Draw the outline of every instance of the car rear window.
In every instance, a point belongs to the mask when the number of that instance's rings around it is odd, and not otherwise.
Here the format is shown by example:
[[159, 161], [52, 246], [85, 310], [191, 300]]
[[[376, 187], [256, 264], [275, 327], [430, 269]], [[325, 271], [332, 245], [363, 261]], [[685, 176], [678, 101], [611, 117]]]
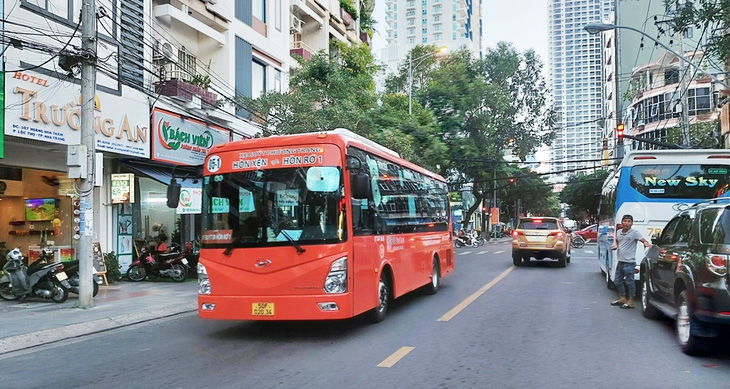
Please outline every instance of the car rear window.
[[700, 219], [699, 226], [701, 242], [705, 244], [719, 244], [730, 245], [730, 209], [725, 208], [723, 209], [709, 209], [703, 210], [700, 214]]
[[545, 220], [541, 221], [529, 220], [521, 220], [518, 226], [518, 229], [537, 230], [554, 230], [559, 228], [556, 221]]

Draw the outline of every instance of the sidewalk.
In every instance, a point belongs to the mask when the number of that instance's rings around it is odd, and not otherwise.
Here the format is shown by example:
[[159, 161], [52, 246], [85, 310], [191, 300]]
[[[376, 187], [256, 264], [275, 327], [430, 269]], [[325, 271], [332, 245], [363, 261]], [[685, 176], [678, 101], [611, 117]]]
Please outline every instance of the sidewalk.
[[162, 279], [158, 282], [144, 281], [136, 283], [125, 281], [118, 281], [107, 286], [101, 285], [99, 292], [94, 299], [94, 307], [87, 309], [78, 309], [78, 295], [70, 293], [67, 301], [61, 304], [39, 298], [29, 298], [24, 301], [10, 301], [0, 300], [0, 355], [10, 352], [134, 324], [196, 310], [197, 298], [197, 283], [195, 277], [189, 277], [185, 282], [177, 283], [167, 279]]

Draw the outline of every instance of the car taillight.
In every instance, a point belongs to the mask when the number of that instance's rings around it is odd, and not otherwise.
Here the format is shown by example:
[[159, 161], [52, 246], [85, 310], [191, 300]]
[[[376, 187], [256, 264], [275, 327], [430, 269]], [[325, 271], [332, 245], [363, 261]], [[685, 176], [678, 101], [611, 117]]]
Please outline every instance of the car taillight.
[[727, 274], [727, 264], [728, 256], [723, 254], [707, 254], [706, 261], [708, 269], [713, 273], [720, 276], [723, 276]]
[[555, 236], [559, 238], [561, 238], [565, 235], [564, 234], [563, 232], [553, 232], [548, 235], [549, 236]]
[[525, 235], [522, 232], [518, 231], [513, 231], [512, 236], [515, 237], [519, 236], [520, 235]]

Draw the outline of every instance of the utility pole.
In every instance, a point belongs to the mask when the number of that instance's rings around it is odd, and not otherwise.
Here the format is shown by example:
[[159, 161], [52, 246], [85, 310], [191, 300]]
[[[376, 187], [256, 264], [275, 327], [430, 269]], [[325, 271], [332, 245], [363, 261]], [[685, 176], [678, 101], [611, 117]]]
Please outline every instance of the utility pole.
[[92, 283], [93, 265], [93, 246], [94, 174], [95, 147], [94, 130], [96, 71], [96, 16], [94, 0], [83, 0], [81, 15], [82, 49], [81, 82], [81, 124], [80, 141], [82, 146], [86, 146], [87, 154], [87, 168], [86, 177], [81, 177], [79, 186], [81, 210], [83, 225], [81, 230], [78, 248], [79, 272], [79, 308], [93, 308], [93, 287]]
[[[685, 63], [680, 58], [679, 63], [679, 74], [681, 78], [680, 83], [680, 94], [682, 111], [680, 120], [681, 138], [681, 145], [684, 147], [690, 147], [689, 126], [687, 87], [687, 82], [685, 76]], [[679, 33], [679, 55], [684, 56], [682, 33]], [[689, 68], [687, 68], [686, 75], [689, 75]]]

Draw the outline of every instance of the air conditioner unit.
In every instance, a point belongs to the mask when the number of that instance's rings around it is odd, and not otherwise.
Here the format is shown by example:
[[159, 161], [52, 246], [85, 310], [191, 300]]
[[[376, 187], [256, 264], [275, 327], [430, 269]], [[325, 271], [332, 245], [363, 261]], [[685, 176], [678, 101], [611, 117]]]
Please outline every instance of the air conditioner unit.
[[178, 63], [178, 48], [166, 40], [164, 39], [158, 39], [156, 43], [156, 48], [155, 59], [165, 59], [170, 62], [174, 63]]
[[291, 15], [290, 24], [290, 31], [292, 32], [301, 33], [302, 29], [302, 24], [303, 24], [302, 20], [297, 17], [293, 15]]

